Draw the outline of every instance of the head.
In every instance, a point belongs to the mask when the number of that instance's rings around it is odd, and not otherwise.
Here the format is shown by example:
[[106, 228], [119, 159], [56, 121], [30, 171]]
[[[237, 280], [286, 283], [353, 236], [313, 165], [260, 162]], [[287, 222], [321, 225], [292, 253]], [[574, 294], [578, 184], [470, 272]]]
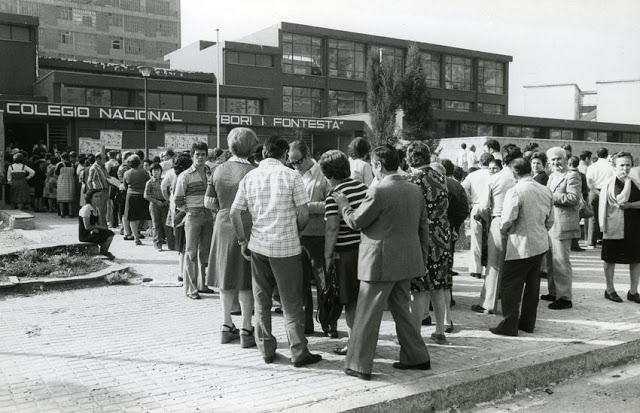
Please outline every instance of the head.
[[534, 152], [531, 156], [530, 161], [531, 165], [531, 169], [534, 175], [538, 174], [544, 171], [546, 167], [547, 162], [547, 158], [544, 152]]
[[117, 158], [118, 152], [116, 151], [109, 151], [108, 154], [109, 160], [115, 160]]
[[65, 153], [62, 153], [60, 157], [62, 160], [63, 161], [68, 161], [66, 162], [70, 161], [70, 157], [68, 153], [64, 152]]
[[539, 148], [539, 144], [535, 142], [529, 142], [528, 144], [524, 146], [523, 151], [524, 152], [537, 152], [535, 151]]
[[165, 160], [173, 159], [176, 155], [173, 149], [171, 148], [170, 148], [165, 151]]
[[70, 151], [69, 154], [70, 161], [75, 162], [77, 159], [78, 161], [78, 156], [76, 152], [74, 151]]
[[254, 162], [258, 163], [263, 160], [263, 154], [262, 156], [263, 150], [263, 146], [261, 143], [254, 148], [252, 156]]
[[498, 141], [494, 139], [487, 139], [483, 145], [483, 151], [489, 153], [499, 153], [500, 151], [500, 145]]
[[145, 158], [145, 152], [141, 150], [136, 151], [135, 153], [141, 160]]
[[150, 168], [150, 172], [153, 178], [157, 179], [161, 179], [160, 178], [162, 174], [162, 166], [158, 163], [153, 163]]
[[400, 163], [397, 151], [392, 145], [383, 145], [375, 148], [371, 153], [371, 163], [373, 172], [378, 180], [382, 180], [385, 175], [396, 173]]
[[99, 152], [94, 155], [95, 157], [95, 162], [99, 165], [104, 165], [105, 161], [105, 156], [103, 153]]
[[85, 166], [89, 167], [95, 163], [95, 155], [91, 154], [89, 154], [86, 158], [85, 162]]
[[580, 159], [576, 156], [570, 156], [567, 163], [570, 170], [577, 170], [580, 162]]
[[502, 169], [502, 161], [498, 159], [493, 159], [489, 164], [489, 170], [492, 175], [501, 171]]
[[[251, 155], [253, 150], [258, 143], [258, 137], [252, 129], [243, 127], [238, 127], [231, 130], [228, 136], [227, 141], [228, 147], [233, 155], [246, 159]], [[216, 157], [219, 157], [223, 151], [220, 151], [220, 153], [216, 153]]]
[[530, 162], [528, 162], [523, 158], [515, 158], [511, 163], [511, 168], [516, 179], [520, 179], [526, 177], [530, 177], [532, 172], [532, 166]]
[[288, 159], [291, 166], [295, 169], [299, 171], [305, 171], [311, 168], [313, 164], [311, 157], [310, 150], [307, 144], [303, 141], [299, 140], [295, 140], [289, 144]]
[[175, 158], [174, 167], [174, 171], [176, 175], [178, 175], [184, 171], [190, 168], [192, 164], [192, 160], [190, 154], [188, 153], [184, 153], [179, 155]]
[[447, 159], [440, 159], [440, 164], [444, 167], [446, 176], [453, 176], [455, 170], [455, 166], [451, 160]]
[[428, 165], [431, 159], [431, 155], [429, 147], [425, 144], [421, 142], [412, 142], [407, 146], [406, 153], [406, 158], [409, 165], [410, 166], [415, 168]]
[[92, 189], [91, 189], [84, 195], [84, 199], [87, 204], [91, 204], [92, 206], [93, 199], [94, 197], [99, 191]]
[[564, 144], [566, 145], [562, 145], [562, 149], [564, 149], [566, 154], [567, 158], [570, 158], [572, 155], [572, 146], [568, 144]]
[[351, 158], [356, 159], [365, 159], [371, 150], [371, 145], [366, 139], [361, 137], [357, 137], [351, 141], [348, 147], [348, 154]]
[[141, 162], [141, 160], [139, 156], [135, 154], [130, 156], [129, 156], [127, 160], [127, 163], [130, 168], [137, 168], [140, 166]]
[[325, 177], [333, 183], [337, 183], [350, 177], [350, 164], [347, 155], [341, 151], [337, 150], [330, 150], [321, 155], [319, 162], [320, 167]]
[[264, 144], [262, 154], [264, 159], [269, 158], [276, 159], [282, 161], [284, 164], [286, 154], [287, 154], [289, 148], [289, 144], [285, 139], [278, 136], [271, 136]]
[[160, 163], [161, 161], [161, 157], [156, 155], [157, 156], [153, 156], [152, 160], [151, 158], [152, 164], [155, 163]]
[[591, 163], [592, 153], [591, 151], [583, 151], [580, 155], [580, 161], [584, 162], [588, 165]]
[[130, 156], [132, 156], [134, 153], [130, 151], [126, 151], [128, 152], [125, 152], [122, 159], [123, 159], [123, 162], [126, 162]]
[[607, 148], [603, 147], [602, 147], [596, 151], [596, 154], [598, 158], [603, 159], [607, 159], [609, 152]]
[[143, 162], [143, 168], [148, 172], [150, 172], [151, 167], [153, 162], [149, 159], [144, 159]]
[[492, 154], [485, 152], [480, 156], [479, 161], [481, 168], [488, 168], [490, 163], [490, 162], [494, 160], [494, 156]]
[[204, 166], [207, 160], [208, 152], [208, 146], [206, 142], [194, 142], [191, 148], [191, 152], [194, 162], [194, 166], [199, 167]]
[[25, 162], [25, 158], [23, 154], [19, 152], [13, 155], [13, 162], [16, 163], [23, 163]]
[[476, 149], [475, 145], [471, 145], [469, 148], [469, 149], [471, 152], [475, 152], [476, 150]]
[[560, 147], [553, 147], [548, 149], [546, 154], [550, 168], [552, 172], [561, 172], [565, 171], [567, 163], [567, 158], [565, 150]]
[[633, 165], [633, 156], [628, 152], [619, 152], [614, 156], [613, 163], [615, 168], [616, 174], [620, 179], [624, 179], [628, 176]]
[[519, 147], [513, 144], [508, 144], [503, 147], [502, 152], [502, 157], [503, 165], [507, 166], [514, 160], [518, 158], [522, 157], [522, 153]]
[[466, 143], [463, 143], [460, 145], [461, 149], [466, 150], [467, 146]]

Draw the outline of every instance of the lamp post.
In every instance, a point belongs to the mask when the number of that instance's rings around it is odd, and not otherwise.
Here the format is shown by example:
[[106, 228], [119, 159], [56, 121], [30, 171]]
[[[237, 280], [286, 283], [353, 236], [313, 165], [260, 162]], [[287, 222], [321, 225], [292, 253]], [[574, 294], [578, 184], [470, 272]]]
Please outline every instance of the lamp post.
[[149, 158], [148, 145], [148, 103], [147, 99], [148, 95], [147, 90], [147, 79], [152, 75], [153, 71], [153, 67], [144, 66], [138, 67], [138, 69], [144, 80], [144, 144], [145, 158], [147, 159]]
[[217, 57], [216, 61], [217, 65], [216, 80], [216, 145], [219, 149], [221, 147], [220, 134], [220, 73], [220, 63], [221, 57], [220, 52], [219, 29], [216, 29], [216, 51]]

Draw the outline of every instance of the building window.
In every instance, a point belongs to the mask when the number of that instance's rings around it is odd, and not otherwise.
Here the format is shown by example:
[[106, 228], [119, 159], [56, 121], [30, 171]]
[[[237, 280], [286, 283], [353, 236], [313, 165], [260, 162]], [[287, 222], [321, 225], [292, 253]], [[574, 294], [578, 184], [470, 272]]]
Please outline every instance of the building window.
[[72, 20], [72, 8], [68, 7], [57, 7], [57, 18], [61, 20], [68, 20], [66, 21]]
[[235, 64], [249, 66], [268, 67], [272, 67], [273, 63], [272, 56], [268, 55], [260, 54], [247, 53], [243, 52], [227, 51], [226, 54], [226, 59], [227, 63], [231, 64]]
[[550, 132], [550, 139], [568, 140], [572, 140], [574, 139], [574, 135], [573, 130], [551, 129]]
[[109, 16], [109, 25], [115, 27], [123, 27], [124, 23], [123, 15], [110, 13]]
[[471, 110], [471, 102], [460, 101], [454, 100], [445, 100], [445, 110], [453, 111], [466, 112], [470, 112]]
[[404, 71], [404, 50], [399, 48], [395, 48], [383, 46], [370, 46], [369, 50], [369, 54], [372, 55], [374, 54], [382, 57], [382, 63], [386, 65], [390, 65], [394, 68], [397, 73], [402, 74]]
[[72, 45], [73, 43], [73, 34], [74, 33], [66, 31], [68, 32], [61, 32], [61, 43], [64, 44]]
[[18, 3], [18, 14], [33, 16], [40, 16], [40, 4], [36, 2], [21, 0]]
[[110, 106], [111, 102], [111, 90], [107, 89], [101, 89], [87, 88], [86, 93], [86, 104], [90, 105], [101, 106]]
[[321, 104], [321, 89], [302, 88], [286, 86], [283, 86], [283, 112], [286, 113], [296, 115], [320, 117], [322, 115]]
[[126, 48], [125, 50], [127, 54], [137, 55], [141, 55], [143, 52], [142, 43], [143, 42], [137, 39], [126, 39]]
[[440, 76], [441, 78], [441, 58], [439, 54], [427, 52], [422, 52], [421, 54], [427, 86], [430, 87], [437, 88], [441, 87]]
[[478, 127], [478, 136], [495, 136], [495, 129], [494, 125], [486, 124], [479, 124]]
[[111, 106], [118, 106], [125, 107], [129, 106], [129, 92], [125, 90], [111, 90]]
[[518, 126], [505, 126], [504, 129], [504, 135], [508, 137], [521, 137], [522, 135], [522, 128]]
[[136, 11], [141, 11], [141, 4], [140, 0], [120, 0], [119, 5], [122, 9]]
[[[261, 114], [261, 102], [257, 99], [235, 98], [226, 97], [228, 98], [220, 98], [220, 112], [246, 114]], [[216, 96], [207, 96], [207, 110], [211, 112], [216, 112]]]
[[95, 27], [96, 17], [96, 12], [87, 10], [79, 9], [72, 9], [72, 19], [74, 23], [79, 24], [84, 26]]
[[173, 37], [177, 36], [178, 31], [176, 22], [172, 22], [160, 21], [159, 23], [158, 21], [157, 32], [159, 33], [163, 36], [168, 37]]
[[500, 62], [483, 60], [478, 60], [478, 87], [480, 92], [494, 94], [504, 94], [504, 64]]
[[542, 133], [540, 128], [530, 127], [522, 127], [522, 135], [520, 135], [524, 138], [540, 138], [542, 137]]
[[348, 41], [328, 39], [328, 70], [330, 76], [352, 79], [363, 80], [365, 76], [365, 49], [364, 44]]
[[504, 112], [505, 106], [503, 105], [496, 104], [482, 103], [478, 103], [477, 106], [478, 112], [492, 114], [504, 114]]
[[608, 141], [609, 133], [607, 132], [589, 131], [585, 131], [584, 134], [584, 140], [589, 141], [604, 142]]
[[73, 104], [80, 105], [86, 105], [86, 89], [81, 87], [74, 87], [70, 86], [62, 85], [61, 90], [61, 103]]
[[468, 58], [453, 56], [445, 56], [445, 88], [459, 90], [472, 90], [472, 60]]
[[488, 136], [495, 136], [495, 130], [494, 125], [488, 124], [465, 123], [461, 123], [459, 136], [462, 137]]
[[112, 40], [112, 49], [117, 50], [121, 50], [122, 48], [123, 39], [121, 38], [116, 39]]
[[197, 111], [198, 109], [198, 97], [195, 95], [183, 95], [182, 98], [183, 102], [182, 106], [182, 110]]
[[347, 115], [357, 113], [362, 113], [366, 112], [366, 95], [363, 93], [329, 90], [329, 99], [328, 106], [329, 104], [328, 116], [336, 116]]
[[323, 65], [322, 58], [322, 40], [318, 37], [307, 36], [289, 33], [282, 33], [282, 40], [283, 53], [282, 60], [282, 68], [284, 73], [300, 74], [307, 75], [322, 75], [322, 69]]
[[124, 16], [124, 29], [126, 32], [137, 33], [145, 33], [145, 19], [132, 16]]
[[0, 24], [0, 39], [8, 40], [21, 41], [31, 41], [31, 30], [27, 27], [11, 25]]
[[430, 108], [433, 109], [438, 109], [438, 110], [442, 109], [442, 100], [440, 99], [432, 99], [434, 98], [430, 99]]
[[146, 11], [150, 13], [158, 14], [166, 16], [170, 16], [171, 14], [170, 3], [167, 1], [155, 0], [150, 2], [148, 1], [145, 2]]
[[90, 53], [94, 52], [96, 48], [96, 43], [97, 39], [95, 34], [86, 33], [82, 33], [78, 32], [80, 33], [75, 33], [74, 45], [76, 50], [82, 51]]

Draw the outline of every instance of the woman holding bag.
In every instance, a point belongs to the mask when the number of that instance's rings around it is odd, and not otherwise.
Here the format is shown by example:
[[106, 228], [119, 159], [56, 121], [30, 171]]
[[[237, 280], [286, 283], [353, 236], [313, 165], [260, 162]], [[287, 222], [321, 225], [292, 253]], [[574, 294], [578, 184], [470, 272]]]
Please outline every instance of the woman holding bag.
[[603, 241], [601, 258], [604, 262], [604, 268], [606, 283], [605, 298], [615, 302], [623, 301], [615, 291], [614, 282], [615, 264], [629, 264], [630, 274], [630, 288], [627, 295], [629, 301], [640, 303], [640, 295], [638, 291], [638, 284], [640, 276], [640, 181], [629, 175], [633, 162], [632, 154], [625, 152], [619, 152], [614, 157], [616, 175], [608, 180], [601, 190], [601, 194], [599, 202], [599, 221], [603, 234]]

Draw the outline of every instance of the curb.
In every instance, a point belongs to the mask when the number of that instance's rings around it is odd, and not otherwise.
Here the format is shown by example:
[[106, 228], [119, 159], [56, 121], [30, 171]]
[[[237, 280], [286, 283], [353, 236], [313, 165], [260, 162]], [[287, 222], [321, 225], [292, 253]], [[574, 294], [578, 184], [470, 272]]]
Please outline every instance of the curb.
[[[498, 365], [493, 365], [423, 377], [411, 382], [406, 382], [382, 389], [371, 389], [355, 401], [353, 395], [348, 399], [320, 400], [316, 403], [289, 407], [283, 411], [339, 411], [353, 413], [388, 412], [432, 412], [463, 409], [470, 408], [479, 403], [491, 401], [519, 392], [525, 392], [608, 367], [619, 365], [640, 358], [640, 338], [623, 343], [576, 353], [576, 346], [593, 347], [589, 342], [569, 344], [540, 353], [526, 355], [513, 360], [506, 360]], [[551, 359], [547, 359], [549, 353], [553, 354]], [[541, 359], [547, 358], [544, 362], [536, 362]], [[437, 387], [429, 389], [435, 382]], [[419, 391], [420, 386], [426, 391]]]
[[24, 287], [43, 287], [49, 285], [57, 285], [55, 286], [69, 285], [83, 283], [105, 279], [109, 275], [130, 269], [129, 267], [116, 263], [108, 262], [108, 267], [104, 269], [87, 274], [77, 276], [60, 278], [53, 278], [25, 279], [21, 280], [17, 277], [12, 276], [8, 276], [9, 282], [7, 283], [0, 284], [0, 288], [6, 289]]
[[81, 253], [86, 253], [92, 255], [98, 255], [99, 246], [97, 244], [81, 242], [66, 244], [51, 243], [45, 244], [38, 244], [30, 246], [23, 246], [18, 248], [8, 249], [0, 252], [0, 256], [8, 256], [15, 255], [25, 250], [36, 250], [51, 254], [59, 251]]

